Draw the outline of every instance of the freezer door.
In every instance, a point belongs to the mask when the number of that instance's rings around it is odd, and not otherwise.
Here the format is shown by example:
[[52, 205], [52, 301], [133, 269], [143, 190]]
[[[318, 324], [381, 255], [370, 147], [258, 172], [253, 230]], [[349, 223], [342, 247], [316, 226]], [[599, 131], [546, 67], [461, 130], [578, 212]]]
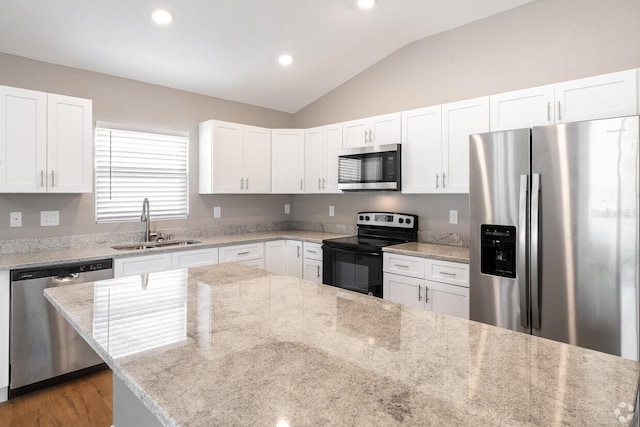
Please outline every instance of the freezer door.
[[[470, 319], [530, 334], [528, 307], [529, 295], [527, 284], [527, 227], [531, 129], [516, 130], [475, 135], [470, 135]], [[514, 272], [511, 262], [514, 256], [516, 260]]]
[[[532, 280], [532, 313], [533, 333], [540, 336], [637, 360], [638, 356], [638, 294], [639, 266], [638, 202], [639, 186], [638, 116], [533, 128], [532, 163], [533, 181], [539, 180], [539, 206], [532, 202], [532, 215], [539, 213], [538, 225], [532, 222], [531, 277], [538, 276], [538, 281]], [[537, 226], [540, 230], [537, 239], [533, 232]]]

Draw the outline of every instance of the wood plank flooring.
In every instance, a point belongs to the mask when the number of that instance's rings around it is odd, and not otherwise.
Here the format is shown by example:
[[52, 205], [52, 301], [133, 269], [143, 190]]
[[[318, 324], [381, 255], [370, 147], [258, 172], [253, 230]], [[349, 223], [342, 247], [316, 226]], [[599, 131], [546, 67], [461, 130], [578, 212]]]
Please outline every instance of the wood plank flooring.
[[112, 423], [112, 372], [108, 369], [72, 381], [20, 396], [0, 404], [0, 426], [5, 427], [57, 427], [66, 426], [109, 427]]

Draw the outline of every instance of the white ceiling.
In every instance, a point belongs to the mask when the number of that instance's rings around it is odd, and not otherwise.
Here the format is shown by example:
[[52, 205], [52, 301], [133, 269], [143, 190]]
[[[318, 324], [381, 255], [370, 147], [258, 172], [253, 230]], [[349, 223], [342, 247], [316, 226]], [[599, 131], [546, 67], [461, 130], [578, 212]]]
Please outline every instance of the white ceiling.
[[[294, 113], [408, 43], [527, 3], [533, 0], [378, 0], [376, 7], [368, 11], [358, 10], [354, 0], [2, 0], [0, 10], [0, 51], [52, 63], [109, 74], [212, 96]], [[151, 23], [150, 14], [156, 7], [164, 7], [175, 15], [174, 23], [165, 29]], [[280, 67], [276, 57], [283, 52], [292, 53], [295, 63], [288, 68]]]

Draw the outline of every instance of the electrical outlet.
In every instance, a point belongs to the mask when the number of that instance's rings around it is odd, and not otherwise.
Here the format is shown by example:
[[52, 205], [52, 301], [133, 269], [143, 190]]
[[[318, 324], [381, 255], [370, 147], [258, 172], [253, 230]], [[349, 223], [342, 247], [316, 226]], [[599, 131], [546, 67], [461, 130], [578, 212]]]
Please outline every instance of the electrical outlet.
[[22, 227], [22, 212], [11, 212], [10, 215], [10, 227]]
[[452, 224], [458, 224], [458, 211], [456, 210], [450, 210], [449, 213], [449, 223]]
[[329, 216], [332, 217], [336, 214], [335, 213], [334, 206], [329, 206]]
[[221, 207], [217, 206], [216, 205], [213, 209], [213, 214], [214, 218], [220, 218], [221, 216]]
[[290, 215], [290, 204], [285, 204], [284, 207], [284, 213], [288, 215], [289, 213]]
[[59, 211], [41, 211], [41, 226], [58, 226], [59, 224]]

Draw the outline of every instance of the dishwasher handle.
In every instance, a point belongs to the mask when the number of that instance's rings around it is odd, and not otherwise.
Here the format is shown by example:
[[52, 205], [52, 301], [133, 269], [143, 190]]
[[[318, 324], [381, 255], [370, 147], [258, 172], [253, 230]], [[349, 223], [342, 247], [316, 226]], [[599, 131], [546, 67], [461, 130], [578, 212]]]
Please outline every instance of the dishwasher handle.
[[58, 284], [66, 284], [71, 283], [77, 280], [79, 276], [79, 273], [70, 273], [68, 274], [56, 276], [51, 278], [52, 282]]

